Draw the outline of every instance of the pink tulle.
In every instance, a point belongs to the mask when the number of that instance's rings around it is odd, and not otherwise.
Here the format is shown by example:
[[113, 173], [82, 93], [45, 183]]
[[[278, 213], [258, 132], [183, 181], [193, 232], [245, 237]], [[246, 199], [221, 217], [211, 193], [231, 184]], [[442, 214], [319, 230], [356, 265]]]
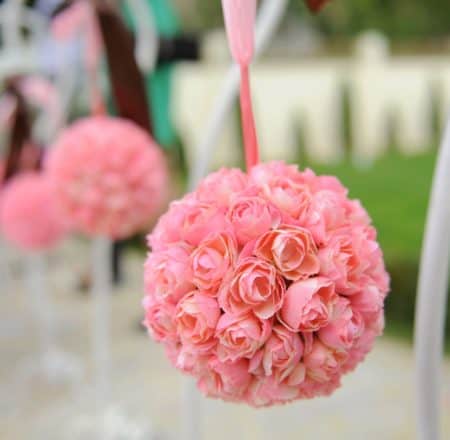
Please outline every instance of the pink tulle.
[[236, 169], [222, 169], [203, 180], [196, 191], [171, 204], [169, 211], [162, 216], [148, 240], [152, 249], [145, 266], [145, 324], [153, 338], [164, 344], [171, 362], [182, 371], [197, 377], [199, 389], [208, 396], [255, 406], [265, 406], [328, 395], [340, 386], [340, 376], [354, 369], [371, 349], [375, 339], [383, 331], [383, 303], [389, 289], [389, 279], [370, 219], [359, 202], [348, 198], [346, 189], [335, 177], [315, 175], [311, 170], [299, 171], [296, 167], [279, 161], [255, 166], [247, 175]]
[[89, 235], [102, 235], [114, 239], [127, 237], [145, 227], [165, 200], [168, 182], [167, 166], [162, 152], [146, 132], [133, 123], [122, 119], [103, 116], [97, 116], [79, 120], [63, 132], [54, 145], [45, 166], [57, 188], [56, 196], [63, 212], [72, 223], [75, 229]]
[[35, 172], [25, 172], [10, 179], [2, 191], [0, 201], [0, 225], [3, 234], [8, 241], [25, 250], [41, 250], [50, 248], [63, 238], [68, 229], [55, 202], [54, 188], [49, 179], [43, 174]]

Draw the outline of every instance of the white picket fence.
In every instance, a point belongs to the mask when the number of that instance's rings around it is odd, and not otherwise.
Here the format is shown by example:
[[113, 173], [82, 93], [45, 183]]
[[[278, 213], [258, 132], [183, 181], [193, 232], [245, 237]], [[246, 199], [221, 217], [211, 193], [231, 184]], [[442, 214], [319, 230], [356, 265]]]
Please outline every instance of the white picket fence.
[[[450, 58], [443, 56], [391, 56], [386, 38], [376, 33], [368, 33], [357, 39], [352, 57], [280, 61], [267, 60], [255, 63], [253, 67], [252, 82], [261, 152], [263, 160], [278, 159], [295, 160], [298, 156], [298, 127], [301, 127], [305, 153], [317, 162], [339, 161], [345, 149], [343, 131], [343, 86], [349, 89], [353, 158], [359, 162], [369, 162], [383, 153], [389, 142], [389, 127], [395, 119], [397, 147], [406, 154], [412, 154], [430, 147], [432, 139], [432, 90], [438, 91], [442, 118], [450, 106]], [[212, 110], [215, 98], [219, 93], [227, 66], [221, 39], [214, 36], [211, 43], [206, 39], [206, 56], [202, 63], [180, 65], [177, 70], [174, 97], [175, 121], [185, 144], [188, 160], [193, 161], [205, 127], [205, 121]], [[213, 166], [235, 164], [239, 156], [238, 117], [230, 117], [218, 144]]]

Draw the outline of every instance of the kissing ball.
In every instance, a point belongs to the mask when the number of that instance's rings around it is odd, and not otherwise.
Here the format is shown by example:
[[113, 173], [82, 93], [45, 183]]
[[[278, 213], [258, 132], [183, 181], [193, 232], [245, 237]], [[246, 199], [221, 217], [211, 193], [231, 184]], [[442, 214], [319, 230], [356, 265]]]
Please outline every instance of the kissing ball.
[[349, 199], [347, 190], [335, 177], [315, 175], [311, 170], [299, 171], [297, 167], [279, 161], [255, 166], [248, 174], [236, 169], [222, 169], [203, 180], [196, 191], [173, 203], [148, 238], [150, 251], [145, 266], [144, 324], [155, 340], [164, 344], [170, 361], [182, 371], [195, 377], [200, 390], [207, 396], [257, 406], [266, 406], [331, 394], [340, 384], [340, 376], [354, 369], [371, 349], [376, 337], [382, 333], [384, 322], [383, 303], [389, 289], [389, 279], [371, 220], [358, 201]]
[[46, 169], [57, 187], [57, 197], [62, 210], [71, 221], [75, 229], [89, 235], [102, 235], [114, 239], [125, 238], [145, 227], [165, 201], [168, 181], [167, 167], [163, 154], [148, 134], [134, 123], [121, 118], [102, 116], [96, 116], [79, 120], [63, 132], [53, 147], [46, 164]]
[[0, 225], [2, 233], [8, 241], [25, 250], [36, 251], [50, 248], [63, 238], [68, 229], [59, 210], [55, 201], [55, 189], [46, 175], [33, 171], [27, 171], [16, 176], [6, 183], [1, 195], [0, 204]]

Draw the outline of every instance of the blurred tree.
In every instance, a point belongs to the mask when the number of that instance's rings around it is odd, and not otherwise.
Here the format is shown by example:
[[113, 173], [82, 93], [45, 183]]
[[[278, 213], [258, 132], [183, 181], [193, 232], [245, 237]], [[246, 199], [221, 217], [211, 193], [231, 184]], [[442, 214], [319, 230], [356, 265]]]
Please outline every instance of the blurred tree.
[[[345, 37], [354, 35], [364, 30], [371, 29], [379, 29], [392, 38], [414, 38], [446, 36], [450, 34], [450, 8], [447, 0], [332, 0], [316, 18], [306, 8], [304, 0], [290, 0], [290, 13], [315, 24], [325, 35]], [[174, 0], [182, 12], [187, 26], [202, 29], [222, 26], [221, 0]]]
[[[447, 0], [362, 0], [333, 0], [318, 18], [322, 28], [327, 34], [336, 34], [344, 36], [350, 36], [369, 28], [374, 28], [382, 31], [387, 35], [393, 38], [413, 38], [443, 36], [449, 35], [450, 25], [450, 9]], [[298, 7], [302, 7], [302, 0], [292, 0]]]

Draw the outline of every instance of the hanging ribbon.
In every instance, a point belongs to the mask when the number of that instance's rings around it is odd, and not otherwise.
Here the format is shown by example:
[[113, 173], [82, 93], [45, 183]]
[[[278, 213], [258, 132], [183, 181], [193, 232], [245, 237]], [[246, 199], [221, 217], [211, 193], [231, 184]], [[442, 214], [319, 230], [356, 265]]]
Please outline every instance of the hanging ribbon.
[[247, 171], [259, 162], [259, 152], [253, 113], [249, 77], [249, 65], [252, 59], [254, 51], [254, 27], [256, 11], [256, 0], [222, 0], [223, 10], [229, 45], [233, 57], [240, 67], [241, 80], [240, 95], [241, 114], [245, 153]]
[[[16, 103], [12, 118], [12, 125], [10, 135], [8, 154], [3, 182], [4, 183], [22, 169], [21, 162], [25, 145], [31, 141], [31, 126], [30, 117], [24, 97], [20, 91], [17, 83], [19, 79], [15, 78], [9, 80], [5, 89], [6, 93], [14, 98]], [[35, 163], [32, 164], [32, 169], [39, 166], [38, 154]]]
[[121, 116], [134, 122], [150, 133], [152, 132], [149, 106], [147, 102], [145, 84], [134, 55], [134, 39], [132, 34], [126, 27], [121, 18], [108, 1], [104, 0], [95, 0], [94, 5], [96, 14], [105, 49], [113, 95], [115, 100], [118, 112]]

